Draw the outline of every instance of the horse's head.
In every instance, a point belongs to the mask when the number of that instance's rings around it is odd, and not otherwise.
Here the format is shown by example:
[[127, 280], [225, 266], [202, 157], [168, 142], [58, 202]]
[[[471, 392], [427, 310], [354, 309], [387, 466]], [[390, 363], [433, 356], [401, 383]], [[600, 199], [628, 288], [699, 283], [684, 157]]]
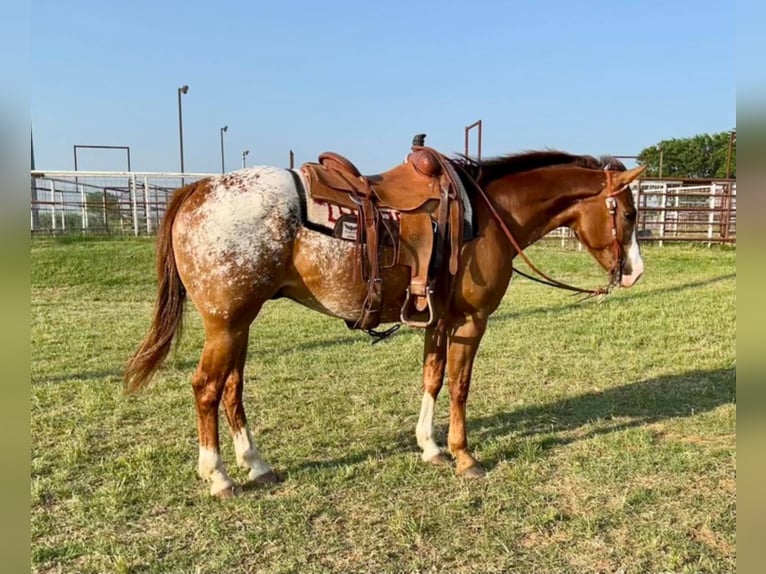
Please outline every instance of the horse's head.
[[594, 193], [579, 201], [574, 220], [571, 226], [580, 241], [611, 276], [611, 284], [631, 288], [643, 273], [644, 267], [636, 236], [636, 226], [637, 212], [629, 186], [647, 167], [642, 166], [631, 170], [619, 171], [603, 170], [599, 185]]

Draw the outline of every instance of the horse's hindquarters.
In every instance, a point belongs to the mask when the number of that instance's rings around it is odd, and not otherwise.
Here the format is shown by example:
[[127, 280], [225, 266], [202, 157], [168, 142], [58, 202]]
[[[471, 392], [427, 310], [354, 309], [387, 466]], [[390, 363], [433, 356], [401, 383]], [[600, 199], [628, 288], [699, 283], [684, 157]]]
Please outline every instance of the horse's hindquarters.
[[214, 316], [227, 320], [237, 320], [239, 312], [249, 308], [258, 308], [276, 292], [282, 284], [289, 262], [296, 233], [300, 225], [300, 208], [293, 178], [286, 169], [257, 167], [203, 180], [178, 213], [173, 229], [173, 243], [177, 268], [190, 297], [204, 317]]

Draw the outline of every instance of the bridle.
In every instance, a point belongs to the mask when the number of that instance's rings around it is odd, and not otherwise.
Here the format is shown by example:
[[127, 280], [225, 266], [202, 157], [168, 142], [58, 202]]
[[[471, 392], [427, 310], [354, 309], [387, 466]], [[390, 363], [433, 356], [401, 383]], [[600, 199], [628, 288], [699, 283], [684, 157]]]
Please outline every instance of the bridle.
[[613, 188], [612, 179], [613, 171], [605, 169], [606, 180], [607, 196], [605, 201], [610, 218], [611, 225], [612, 247], [614, 255], [615, 263], [610, 272], [611, 279], [610, 284], [611, 287], [618, 285], [622, 278], [622, 270], [625, 258], [625, 252], [623, 247], [617, 238], [617, 196], [629, 189], [628, 183], [615, 190]]
[[610, 280], [607, 285], [591, 289], [586, 289], [570, 285], [552, 278], [547, 275], [534, 265], [525, 254], [500, 216], [489, 198], [479, 184], [476, 183], [475, 187], [505, 234], [519, 255], [525, 262], [540, 278], [532, 276], [513, 267], [514, 272], [529, 279], [549, 286], [584, 294], [588, 297], [606, 295], [610, 293], [612, 289], [620, 283], [622, 276], [622, 271], [625, 255], [623, 247], [617, 238], [617, 196], [628, 189], [630, 185], [626, 184], [617, 189], [613, 189], [612, 177], [615, 172], [605, 168], [606, 184], [606, 204], [611, 225], [612, 247], [615, 258], [615, 265], [609, 270]]
[[[481, 175], [480, 168], [472, 174], [467, 163], [453, 161], [453, 165], [466, 174], [465, 181], [474, 189], [483, 200], [508, 239], [521, 257], [526, 263], [540, 278], [525, 273], [512, 266], [512, 271], [531, 280], [550, 286], [583, 294], [585, 299], [596, 296], [607, 296], [614, 287], [618, 285], [622, 277], [622, 268], [625, 256], [624, 250], [617, 238], [617, 196], [629, 189], [629, 184], [625, 184], [617, 189], [613, 189], [612, 175], [616, 172], [604, 167], [606, 179], [606, 203], [611, 227], [612, 247], [615, 257], [615, 265], [609, 270], [610, 280], [607, 285], [591, 289], [585, 289], [570, 285], [552, 278], [547, 275], [534, 265], [524, 253], [491, 201], [478, 182]], [[385, 331], [379, 332], [372, 330], [366, 332], [375, 338], [372, 345], [386, 338], [399, 329], [400, 325], [398, 324]], [[450, 288], [450, 299], [454, 288], [454, 282]], [[438, 321], [444, 321], [443, 315]]]

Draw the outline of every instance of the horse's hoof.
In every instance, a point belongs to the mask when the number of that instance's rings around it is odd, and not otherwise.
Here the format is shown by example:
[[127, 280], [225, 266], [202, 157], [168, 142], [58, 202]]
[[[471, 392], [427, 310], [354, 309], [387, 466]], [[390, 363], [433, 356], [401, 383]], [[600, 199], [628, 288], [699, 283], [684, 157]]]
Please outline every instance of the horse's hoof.
[[486, 477], [486, 472], [479, 464], [475, 464], [463, 470], [459, 473], [462, 478], [471, 479], [478, 479]]
[[272, 470], [269, 471], [254, 478], [249, 481], [249, 482], [258, 486], [265, 486], [277, 484], [282, 481], [277, 474]]
[[449, 459], [441, 452], [426, 460], [430, 464], [442, 466], [445, 465], [449, 465]]
[[232, 498], [237, 495], [237, 490], [235, 485], [231, 485], [211, 495], [222, 500]]

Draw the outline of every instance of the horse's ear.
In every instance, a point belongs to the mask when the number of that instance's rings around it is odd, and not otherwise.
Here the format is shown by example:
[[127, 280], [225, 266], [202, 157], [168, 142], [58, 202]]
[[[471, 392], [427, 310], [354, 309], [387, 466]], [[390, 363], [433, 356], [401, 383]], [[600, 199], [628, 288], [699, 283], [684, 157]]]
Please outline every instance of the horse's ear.
[[617, 188], [618, 187], [622, 187], [631, 183], [637, 178], [647, 169], [647, 165], [643, 165], [632, 169], [627, 171], [615, 172], [613, 176], [613, 180]]

